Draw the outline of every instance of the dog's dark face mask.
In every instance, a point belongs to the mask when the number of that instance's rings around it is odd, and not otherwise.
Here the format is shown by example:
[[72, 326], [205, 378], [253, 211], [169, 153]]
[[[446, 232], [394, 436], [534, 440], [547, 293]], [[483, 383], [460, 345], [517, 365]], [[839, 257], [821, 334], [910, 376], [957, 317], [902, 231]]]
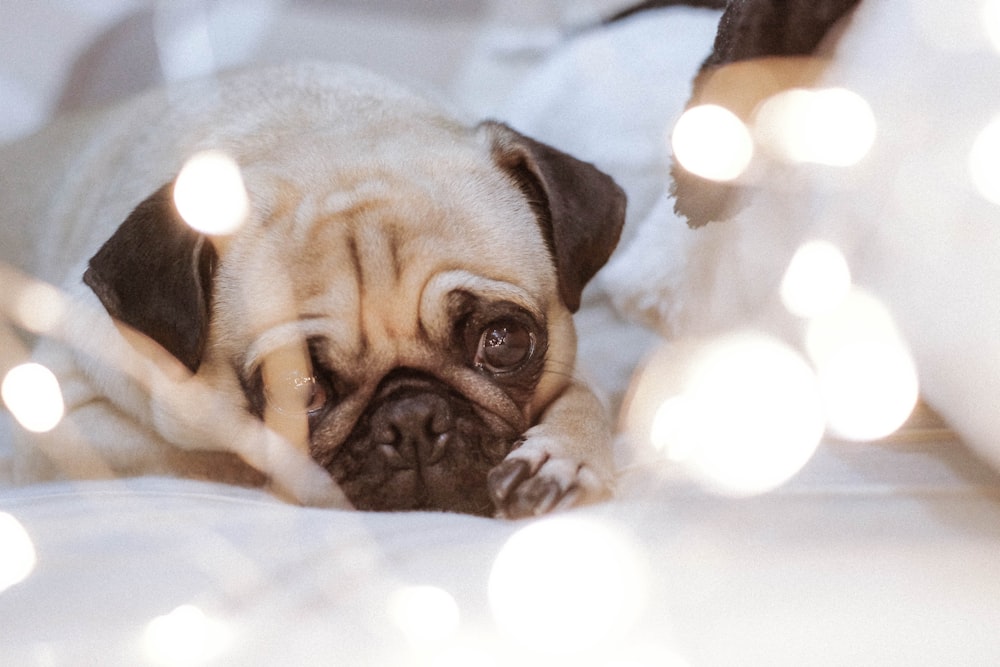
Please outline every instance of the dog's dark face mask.
[[518, 435], [515, 431], [492, 428], [487, 418], [467, 399], [431, 377], [402, 370], [387, 377], [348, 438], [333, 450], [320, 455], [319, 462], [330, 471], [357, 508], [374, 510], [405, 509], [449, 510], [488, 515], [494, 510], [487, 488], [487, 475], [512, 449]]
[[[537, 317], [526, 320], [519, 315], [509, 321], [525, 325], [493, 332], [489, 327], [505, 318], [455, 317], [455, 343], [441, 355], [467, 354], [464, 373], [479, 368], [475, 356], [486, 339], [489, 350], [485, 373], [507, 409], [485, 409], [482, 396], [472, 400], [462, 386], [431, 368], [408, 365], [375, 371], [363, 406], [356, 406], [348, 421], [332, 426], [340, 417], [336, 411], [310, 413], [310, 448], [314, 459], [331, 473], [357, 508], [380, 510], [423, 509], [450, 510], [489, 515], [495, 513], [487, 475], [516, 446], [530, 422], [527, 410], [546, 363], [546, 324]], [[170, 183], [142, 202], [92, 259], [84, 278], [113, 318], [156, 341], [194, 373], [198, 373], [214, 330], [215, 284], [220, 265], [226, 258], [213, 242], [184, 225], [173, 206]], [[625, 197], [611, 179], [592, 166], [523, 136], [501, 124], [488, 122], [473, 131], [486, 143], [498, 176], [526, 201], [534, 213], [558, 281], [558, 299], [571, 313], [579, 307], [584, 286], [607, 260], [617, 241], [624, 219]], [[249, 412], [264, 416], [263, 384], [259, 378], [244, 377], [237, 371]], [[334, 366], [318, 354], [313, 365]], [[333, 380], [326, 391], [338, 391]]]
[[501, 401], [485, 401], [471, 386], [469, 391], [458, 390], [462, 380], [445, 381], [431, 371], [397, 367], [384, 376], [365, 403], [365, 408], [344, 442], [327, 442], [322, 420], [314, 427], [311, 441], [314, 458], [332, 474], [359, 509], [412, 509], [451, 510], [488, 515], [494, 511], [487, 483], [487, 474], [507, 456], [528, 424], [525, 414], [544, 370], [548, 342], [545, 324], [507, 304], [484, 305], [469, 295], [453, 295], [453, 336], [442, 357], [441, 368], [476, 368], [477, 383], [486, 383], [503, 397]]
[[[544, 318], [510, 302], [485, 299], [469, 293], [467, 284], [447, 295], [445, 337], [410, 348], [411, 366], [386, 364], [387, 370], [358, 361], [352, 363], [330, 351], [344, 348], [320, 336], [307, 341], [310, 389], [308, 403], [309, 448], [314, 460], [329, 471], [356, 508], [370, 510], [447, 510], [486, 515], [494, 514], [487, 476], [517, 444], [529, 424], [529, 410], [545, 371], [550, 338]], [[263, 419], [269, 406], [275, 406], [263, 373], [270, 359], [265, 358], [249, 376], [241, 381], [252, 413]]]
[[[310, 416], [310, 450], [314, 459], [330, 473], [356, 508], [364, 510], [445, 510], [490, 516], [494, 510], [487, 486], [487, 474], [505, 458], [517, 442], [521, 429], [497, 418], [432, 375], [400, 367], [383, 379], [346, 438], [330, 437], [339, 415], [318, 413]], [[260, 413], [264, 393], [257, 381], [251, 381], [246, 389], [254, 413]]]

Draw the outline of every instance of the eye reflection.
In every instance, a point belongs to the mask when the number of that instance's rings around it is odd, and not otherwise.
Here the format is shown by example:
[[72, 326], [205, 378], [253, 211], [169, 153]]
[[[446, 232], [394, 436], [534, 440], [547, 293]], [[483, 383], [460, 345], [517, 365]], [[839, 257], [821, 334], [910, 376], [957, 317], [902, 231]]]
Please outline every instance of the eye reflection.
[[261, 371], [265, 401], [263, 418], [267, 426], [303, 451], [308, 451], [309, 427], [308, 416], [326, 405], [327, 395], [314, 375], [308, 346], [302, 342], [284, 346], [268, 354], [263, 363]]
[[474, 365], [494, 373], [512, 372], [521, 366], [532, 355], [535, 344], [535, 336], [524, 326], [512, 320], [502, 320], [490, 324], [481, 334]]
[[292, 371], [282, 377], [276, 378], [274, 373], [269, 373], [269, 381], [265, 383], [265, 395], [268, 405], [282, 414], [291, 415], [298, 415], [315, 412], [322, 408], [326, 401], [328, 395], [315, 375], [306, 375], [298, 371]]

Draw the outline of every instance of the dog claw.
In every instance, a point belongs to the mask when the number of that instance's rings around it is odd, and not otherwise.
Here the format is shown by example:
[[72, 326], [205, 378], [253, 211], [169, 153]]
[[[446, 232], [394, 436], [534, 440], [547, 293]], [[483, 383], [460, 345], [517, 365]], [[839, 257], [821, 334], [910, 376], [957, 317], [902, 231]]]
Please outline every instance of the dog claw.
[[526, 502], [520, 503], [516, 510], [518, 516], [542, 515], [552, 510], [563, 495], [562, 490], [554, 480], [538, 480], [532, 486], [527, 493], [522, 496], [521, 500]]
[[487, 480], [491, 496], [496, 506], [500, 508], [506, 503], [513, 490], [531, 475], [530, 465], [527, 461], [516, 459], [503, 461], [489, 472]]
[[491, 496], [498, 510], [498, 515], [507, 518], [521, 518], [542, 515], [564, 504], [569, 489], [563, 489], [558, 481], [545, 477], [534, 477], [530, 462], [518, 459], [503, 462], [490, 472], [488, 479]]
[[494, 503], [497, 517], [513, 519], [531, 517], [590, 503], [610, 497], [612, 491], [610, 485], [599, 477], [586, 465], [569, 459], [552, 458], [546, 451], [531, 458], [513, 457], [503, 461], [488, 474], [489, 494]]

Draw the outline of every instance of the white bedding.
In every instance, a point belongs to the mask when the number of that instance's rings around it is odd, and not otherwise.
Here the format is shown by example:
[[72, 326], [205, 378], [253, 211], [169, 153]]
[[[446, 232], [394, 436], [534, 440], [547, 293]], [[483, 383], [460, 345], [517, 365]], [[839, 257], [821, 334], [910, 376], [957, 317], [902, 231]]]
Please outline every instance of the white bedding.
[[[1000, 478], [945, 431], [916, 429], [888, 444], [823, 442], [803, 470], [776, 491], [750, 498], [719, 497], [679, 478], [671, 468], [619, 453], [625, 468], [616, 500], [537, 521], [510, 522], [447, 514], [346, 512], [292, 507], [261, 492], [201, 482], [157, 478], [0, 488], [0, 665], [250, 664], [255, 665], [885, 665], [994, 664], [1000, 657]], [[276, 12], [246, 58], [262, 60], [303, 54], [352, 58], [391, 74], [412, 77], [477, 115], [496, 113], [524, 131], [597, 162], [625, 184], [632, 198], [631, 221], [646, 216], [666, 183], [662, 132], [649, 133], [650, 118], [669, 126], [683, 105], [699, 39], [709, 45], [707, 13], [670, 9], [608, 30], [570, 36], [566, 28], [627, 2], [444, 2], [448, 20], [400, 2], [324, 4], [304, 1], [264, 4]], [[0, 4], [0, 35], [18, 48], [0, 67], [0, 90], [15, 90], [24, 102], [4, 110], [2, 136], [14, 136], [53, 113], [76, 51], [56, 46], [90, 44], [114, 18], [152, 3], [123, 3], [121, 12], [80, 8], [92, 3], [51, 3], [48, 17], [28, 0]], [[614, 403], [621, 399], [633, 364], [653, 343], [652, 335], [617, 318], [594, 289], [579, 320], [586, 331], [581, 361]], [[620, 74], [651, 75], [664, 61], [639, 57], [624, 47], [665, 49], [664, 93], [656, 96]], [[603, 79], [566, 67], [596, 53]], [[579, 123], [597, 128], [609, 143], [598, 146], [576, 131]], [[356, 38], [367, 29], [383, 37], [376, 48]], [[600, 82], [617, 81], [617, 98], [603, 97]], [[31, 52], [37, 42], [47, 45], [33, 65]], [[657, 40], [677, 29], [686, 40]], [[318, 38], [325, 26], [341, 40]], [[239, 43], [219, 53], [245, 53]], [[544, 86], [562, 79], [566, 90]], [[24, 580], [4, 588], [21, 571]]]
[[[36, 569], [24, 582], [0, 594], [4, 664], [229, 664], [303, 664], [387, 665], [490, 664], [673, 665], [989, 664], [998, 656], [994, 630], [1000, 621], [999, 515], [996, 479], [959, 479], [930, 456], [904, 450], [860, 455], [805, 474], [815, 480], [755, 499], [734, 500], [652, 486], [627, 498], [537, 522], [507, 522], [450, 514], [374, 514], [289, 507], [262, 493], [199, 482], [155, 479], [49, 485], [3, 493], [0, 506], [24, 526], [39, 557]], [[399, 595], [415, 587], [426, 595], [412, 597], [415, 612], [400, 611]], [[537, 613], [543, 635], [521, 628], [515, 619]], [[489, 592], [492, 578], [505, 582], [506, 595]], [[184, 610], [193, 606], [203, 614], [185, 622]]]

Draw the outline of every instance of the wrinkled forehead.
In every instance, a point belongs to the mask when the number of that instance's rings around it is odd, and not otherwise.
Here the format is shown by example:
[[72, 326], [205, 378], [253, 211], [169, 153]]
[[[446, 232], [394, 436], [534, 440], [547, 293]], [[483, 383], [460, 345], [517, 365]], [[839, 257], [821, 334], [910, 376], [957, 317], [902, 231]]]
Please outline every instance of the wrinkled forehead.
[[480, 269], [498, 280], [525, 280], [544, 289], [552, 267], [539, 223], [523, 194], [499, 170], [432, 173], [428, 170], [397, 173], [382, 168], [332, 177], [326, 187], [307, 191], [298, 185], [286, 185], [262, 212], [261, 229], [268, 237], [268, 246], [293, 255], [277, 259], [313, 269], [312, 275], [321, 281], [329, 272], [344, 268], [369, 276], [373, 283], [385, 283], [391, 278], [404, 282], [416, 273], [445, 265], [451, 268]]
[[446, 318], [440, 310], [451, 292], [466, 292], [481, 300], [510, 301], [530, 312], [542, 314], [556, 288], [555, 271], [537, 221], [524, 196], [497, 170], [483, 169], [456, 174], [424, 172], [397, 174], [383, 168], [333, 176], [325, 188], [303, 189], [300, 183], [283, 182], [258, 191], [266, 194], [255, 202], [256, 222], [232, 243], [223, 266], [240, 267], [236, 279], [242, 283], [240, 309], [256, 320], [253, 329], [262, 331], [280, 323], [336, 314], [346, 332], [368, 330], [368, 334], [401, 338]]

